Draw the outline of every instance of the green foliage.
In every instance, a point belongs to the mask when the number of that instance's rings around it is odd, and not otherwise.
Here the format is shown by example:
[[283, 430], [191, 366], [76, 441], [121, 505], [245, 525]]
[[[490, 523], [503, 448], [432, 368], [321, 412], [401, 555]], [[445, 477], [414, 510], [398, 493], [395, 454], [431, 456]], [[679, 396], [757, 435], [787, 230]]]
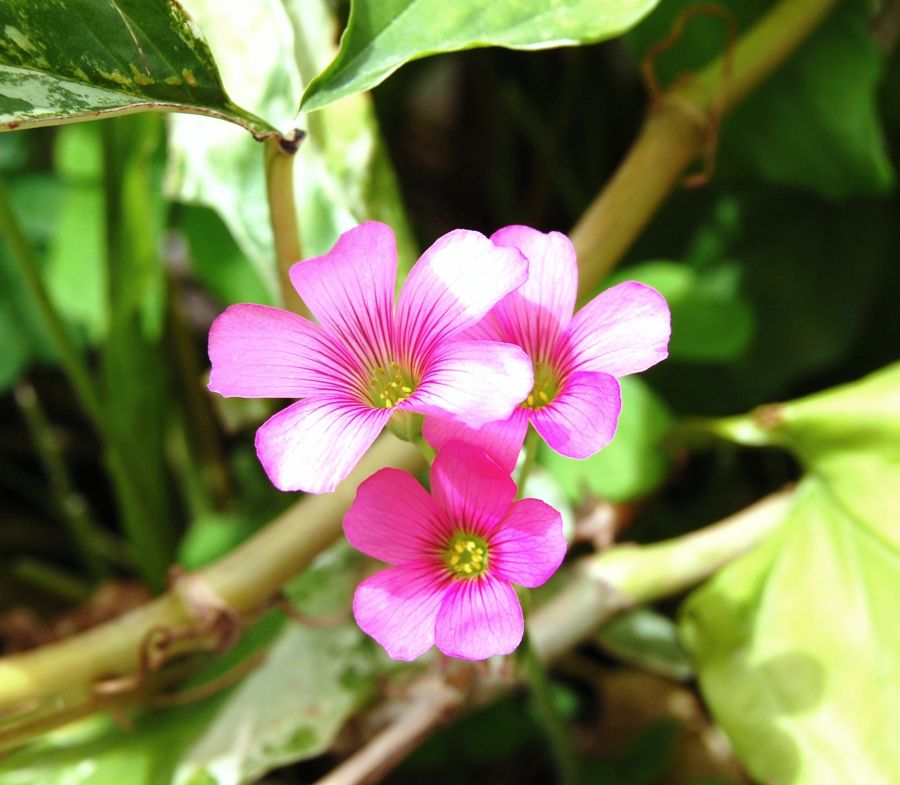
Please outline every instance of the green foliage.
[[638, 498], [652, 492], [664, 479], [670, 461], [660, 442], [670, 425], [670, 416], [665, 406], [643, 381], [632, 376], [620, 380], [622, 389], [622, 409], [615, 438], [609, 446], [594, 456], [582, 461], [566, 458], [542, 445], [540, 461], [570, 500], [577, 503], [586, 492], [614, 502], [623, 502]]
[[621, 34], [653, 9], [658, 0], [629, 0], [625, 2], [583, 0], [550, 6], [540, 1], [496, 3], [487, 8], [474, 0], [461, 0], [449, 6], [439, 0], [353, 0], [348, 27], [342, 39], [340, 52], [332, 64], [308, 85], [301, 106], [310, 112], [338, 99], [376, 86], [406, 62], [437, 53], [455, 51], [480, 46], [497, 46], [531, 50], [594, 42]]
[[677, 626], [669, 618], [647, 608], [638, 608], [614, 619], [598, 631], [597, 640], [604, 648], [619, 659], [651, 672], [671, 679], [686, 680], [693, 676], [693, 668], [678, 639]]
[[[777, 74], [746, 99], [723, 124], [720, 167], [748, 178], [759, 178], [774, 184], [805, 188], [831, 198], [888, 192], [894, 183], [894, 173], [885, 146], [876, 100], [885, 61], [869, 31], [869, 4], [857, 1], [839, 4], [834, 13], [801, 45]], [[723, 51], [725, 38], [722, 19], [712, 17], [690, 21], [683, 39], [658, 59], [657, 69], [664, 84], [707, 63]], [[636, 53], [642, 53], [664, 36], [680, 13], [693, 4], [692, 0], [670, 0], [627, 36]], [[736, 18], [741, 30], [746, 30], [759, 15], [771, 5], [765, 0], [723, 2]]]
[[[390, 163], [380, 141], [374, 113], [366, 96], [357, 96], [299, 123], [309, 131], [294, 159], [294, 183], [303, 252], [306, 257], [326, 253], [340, 233], [363, 220], [376, 219], [391, 223], [397, 235], [402, 268], [407, 270], [416, 254]], [[302, 88], [331, 58], [335, 24], [324, 0], [268, 0], [235, 8], [233, 13], [221, 14], [217, 3], [207, 0], [189, 0], [185, 5], [207, 35], [230, 91], [260, 114], [284, 126], [295, 122], [296, 98]], [[268, 293], [259, 303], [277, 299], [277, 277], [260, 148], [247, 135], [221, 124], [212, 124], [204, 119], [180, 115], [173, 118], [166, 189], [178, 201], [211, 207], [218, 213]], [[235, 299], [250, 300], [249, 292]]]
[[896, 365], [859, 382], [786, 405], [764, 421], [731, 431], [755, 442], [766, 438], [794, 449], [810, 471], [797, 490], [796, 500], [779, 532], [757, 550], [725, 569], [688, 599], [682, 621], [682, 634], [696, 662], [703, 694], [753, 776], [776, 785], [795, 785], [849, 782], [889, 782], [896, 769], [896, 707], [900, 698], [900, 639], [895, 622], [896, 590], [900, 582], [900, 537], [897, 526], [900, 497], [900, 366]]
[[69, 0], [64, 5], [55, 0], [13, 0], [0, 6], [0, 25], [5, 31], [0, 43], [0, 130], [73, 121], [136, 110], [177, 110], [206, 114], [235, 122], [260, 136], [275, 132], [270, 125], [234, 105], [226, 95], [210, 52], [179, 4], [173, 0], [120, 0], [98, 3], [87, 0]]

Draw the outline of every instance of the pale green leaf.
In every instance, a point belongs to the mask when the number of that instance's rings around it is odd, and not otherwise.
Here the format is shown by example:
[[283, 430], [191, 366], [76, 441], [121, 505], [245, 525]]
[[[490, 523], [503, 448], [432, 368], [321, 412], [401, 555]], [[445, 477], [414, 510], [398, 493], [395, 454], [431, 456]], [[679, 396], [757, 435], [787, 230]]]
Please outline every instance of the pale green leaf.
[[895, 365], [855, 383], [767, 410], [752, 419], [724, 421], [727, 434], [741, 441], [781, 444], [795, 451], [808, 469], [783, 528], [760, 548], [722, 571], [714, 580], [688, 598], [682, 623], [684, 639], [695, 659], [704, 696], [754, 778], [777, 785], [828, 785], [842, 783], [894, 785], [900, 744], [897, 734], [897, 707], [900, 703], [900, 629], [895, 621], [900, 572], [900, 365]]
[[477, 0], [459, 0], [450, 4], [439, 0], [353, 0], [347, 29], [343, 35], [339, 54], [323, 73], [310, 83], [303, 97], [301, 107], [310, 111], [357, 92], [367, 90], [381, 82], [406, 62], [439, 53], [486, 46], [499, 46], [516, 49], [534, 50], [596, 42], [616, 36], [633, 26], [656, 6], [658, 0], [574, 0], [548, 3], [544, 0], [508, 0], [486, 4]]
[[189, 18], [176, 0], [9, 0], [0, 6], [0, 130], [48, 125], [144, 110], [162, 110], [197, 113], [236, 122], [260, 138], [278, 133], [270, 124], [233, 104], [224, 90], [211, 54]]

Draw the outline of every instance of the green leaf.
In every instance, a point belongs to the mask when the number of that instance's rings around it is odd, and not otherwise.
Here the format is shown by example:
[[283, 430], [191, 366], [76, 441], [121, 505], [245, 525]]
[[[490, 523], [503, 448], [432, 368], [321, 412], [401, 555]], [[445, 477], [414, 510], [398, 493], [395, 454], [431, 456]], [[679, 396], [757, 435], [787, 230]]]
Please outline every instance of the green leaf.
[[[11, 250], [4, 237], [0, 234], [0, 391], [7, 389], [34, 362], [55, 360], [55, 352], [38, 313], [32, 301], [18, 267], [11, 255]], [[11, 206], [32, 248], [45, 245], [51, 233], [50, 221], [45, 220], [46, 215], [55, 215], [61, 195], [57, 184], [52, 178], [29, 173], [9, 182], [9, 198]]]
[[12, 0], [0, 6], [0, 23], [5, 35], [0, 40], [0, 130], [56, 124], [144, 110], [165, 110], [196, 113], [236, 122], [259, 138], [278, 134], [274, 127], [232, 103], [224, 90], [210, 52], [181, 6], [174, 0], [66, 0]]
[[[294, 159], [294, 184], [304, 257], [325, 253], [341, 233], [364, 220], [375, 219], [391, 224], [397, 234], [401, 269], [408, 269], [416, 253], [392, 170], [379, 136], [374, 112], [367, 96], [358, 96], [305, 119], [309, 132]], [[263, 115], [287, 120], [296, 114], [296, 97], [305, 82], [321, 70], [332, 56], [337, 27], [325, 0], [267, 0], [241, 5], [223, 14], [215, 0], [186, 0], [185, 4], [209, 40], [229, 91], [245, 104]], [[180, 115], [172, 117], [167, 191], [177, 200], [215, 209], [268, 292], [266, 300], [277, 300], [277, 278], [261, 151], [246, 136], [223, 124], [213, 125], [203, 119]], [[250, 299], [251, 290], [239, 299]]]
[[[375, 677], [384, 670], [384, 660], [351, 620], [326, 629], [314, 629], [286, 621], [278, 614], [270, 614], [233, 649], [192, 685], [207, 683], [267, 647], [264, 659], [236, 686], [206, 700], [178, 707], [138, 713], [133, 727], [125, 730], [106, 717], [81, 722], [51, 734], [0, 762], [0, 785], [169, 785], [239, 785], [255, 781], [272, 768], [318, 755], [330, 746], [347, 717], [374, 694]], [[348, 608], [359, 556], [342, 543], [324, 554], [288, 588], [291, 596], [302, 612], [315, 617]]]
[[900, 705], [900, 628], [896, 623], [896, 600], [900, 571], [900, 364], [855, 383], [770, 410], [755, 428], [765, 436], [794, 450], [809, 469], [783, 527], [758, 549], [727, 568], [687, 600], [681, 624], [685, 644], [695, 659], [703, 693], [745, 765], [756, 779], [778, 785], [826, 785], [849, 782], [890, 783], [897, 770], [896, 706]]
[[610, 286], [625, 280], [636, 280], [654, 287], [663, 294], [670, 306], [672, 319], [672, 334], [669, 349], [671, 358], [699, 362], [720, 362], [729, 360], [741, 354], [747, 347], [753, 335], [755, 324], [752, 310], [739, 289], [741, 272], [740, 266], [732, 262], [721, 263], [699, 271], [687, 265], [666, 261], [652, 261], [629, 267], [607, 281]]
[[342, 38], [340, 52], [328, 68], [311, 82], [304, 93], [301, 107], [308, 111], [319, 109], [336, 100], [374, 87], [407, 62], [434, 54], [487, 46], [532, 50], [591, 43], [617, 36], [635, 24], [655, 7], [659, 0], [571, 0], [565, 3], [547, 3], [542, 0], [495, 1], [488, 6], [476, 0], [460, 0], [450, 4], [437, 0], [353, 0], [348, 26]]
[[106, 221], [102, 177], [102, 150], [99, 125], [95, 123], [81, 123], [60, 128], [54, 139], [54, 168], [64, 191], [55, 221], [53, 235], [49, 245], [46, 266], [46, 281], [49, 293], [55, 305], [68, 321], [85, 329], [89, 340], [95, 342], [105, 336], [109, 317], [106, 297], [105, 238]]
[[656, 488], [665, 476], [668, 466], [668, 456], [659, 444], [668, 429], [671, 418], [666, 408], [645, 383], [635, 377], [627, 377], [620, 380], [622, 391], [622, 409], [615, 437], [610, 445], [594, 456], [582, 461], [566, 458], [542, 445], [540, 460], [572, 502], [580, 502], [586, 489], [600, 497], [615, 502], [623, 502], [644, 496]]
[[677, 637], [677, 626], [669, 618], [647, 608], [637, 608], [618, 617], [603, 626], [597, 633], [597, 640], [602, 647], [618, 658], [650, 672], [669, 678], [683, 681], [693, 677], [693, 668]]
[[[719, 167], [724, 172], [812, 190], [833, 199], [858, 194], [883, 194], [892, 188], [895, 175], [888, 156], [878, 112], [877, 97], [885, 60], [869, 29], [869, 3], [848, 1], [840, 5], [795, 53], [724, 121]], [[724, 44], [723, 20], [711, 17], [690, 21], [683, 39], [657, 60], [658, 71], [667, 84], [679, 74], [698, 68], [722, 52]], [[694, 0], [670, 0], [628, 36], [637, 53], [643, 53], [666, 34], [674, 20]], [[735, 16], [743, 31], [771, 4], [764, 0], [728, 0], [723, 3]]]

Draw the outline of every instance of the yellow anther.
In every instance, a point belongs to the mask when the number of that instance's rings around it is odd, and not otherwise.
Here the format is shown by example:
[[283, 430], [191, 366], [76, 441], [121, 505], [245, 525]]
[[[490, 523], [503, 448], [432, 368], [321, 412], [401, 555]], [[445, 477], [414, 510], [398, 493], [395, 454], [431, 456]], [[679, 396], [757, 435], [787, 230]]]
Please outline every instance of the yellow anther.
[[391, 408], [394, 404], [391, 400], [390, 398], [386, 398], [385, 403], [385, 407], [387, 408]]
[[443, 560], [451, 576], [458, 578], [476, 578], [483, 574], [489, 567], [488, 543], [480, 536], [461, 531], [457, 531], [447, 543], [446, 548], [442, 553]]
[[408, 394], [412, 393], [412, 388], [407, 386], [401, 386], [401, 391]]
[[548, 405], [555, 399], [560, 389], [561, 381], [560, 376], [553, 364], [542, 360], [534, 363], [534, 381], [532, 389], [523, 405], [533, 409], [538, 409]]

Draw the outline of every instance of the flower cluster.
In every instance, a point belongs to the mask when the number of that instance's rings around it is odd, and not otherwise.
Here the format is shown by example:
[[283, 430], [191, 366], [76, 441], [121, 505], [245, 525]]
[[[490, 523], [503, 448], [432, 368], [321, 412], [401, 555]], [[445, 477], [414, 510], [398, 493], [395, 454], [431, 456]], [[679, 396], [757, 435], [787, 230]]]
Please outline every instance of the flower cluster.
[[517, 498], [511, 475], [530, 423], [551, 448], [568, 457], [586, 458], [603, 448], [613, 438], [621, 406], [617, 377], [644, 370], [667, 356], [670, 312], [663, 298], [650, 287], [630, 281], [603, 292], [573, 316], [578, 278], [574, 250], [566, 236], [513, 225], [488, 238], [474, 231], [455, 230], [436, 241], [413, 266], [395, 302], [396, 246], [391, 228], [371, 221], [343, 234], [329, 254], [295, 264], [290, 279], [317, 322], [274, 308], [244, 303], [230, 307], [214, 322], [209, 336], [210, 389], [226, 396], [299, 399], [267, 420], [256, 433], [257, 454], [268, 476], [279, 489], [320, 493], [335, 490], [385, 426], [424, 419], [423, 436], [437, 451], [431, 471], [431, 496], [408, 473], [385, 468], [362, 483], [343, 524], [348, 540], [359, 550], [391, 565], [362, 582], [355, 595], [354, 614], [359, 625], [397, 659], [413, 659], [435, 645], [447, 655], [479, 660], [516, 649], [525, 625], [513, 584], [531, 588], [545, 582], [560, 565], [566, 550], [559, 513], [541, 501]]

